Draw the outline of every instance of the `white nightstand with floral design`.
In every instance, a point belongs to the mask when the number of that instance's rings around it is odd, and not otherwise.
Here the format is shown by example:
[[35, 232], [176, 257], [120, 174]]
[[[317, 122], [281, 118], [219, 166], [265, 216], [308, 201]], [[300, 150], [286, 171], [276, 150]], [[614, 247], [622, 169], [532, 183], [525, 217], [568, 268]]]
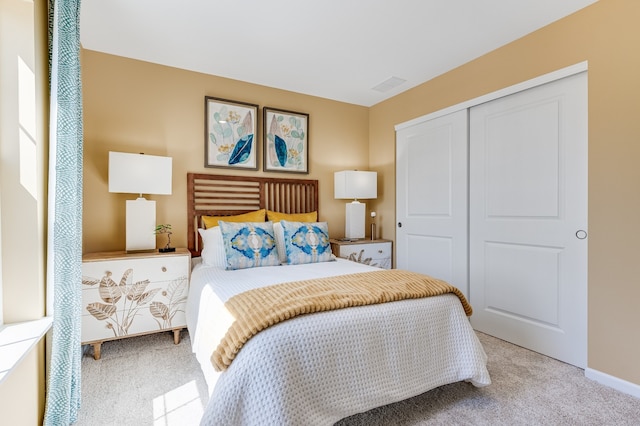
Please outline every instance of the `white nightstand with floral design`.
[[331, 239], [330, 241], [333, 254], [338, 257], [345, 258], [356, 262], [378, 267], [384, 269], [391, 269], [392, 265], [392, 241], [383, 239], [369, 240], [371, 239], [361, 239], [348, 241], [337, 239]]
[[174, 343], [178, 344], [180, 340], [180, 330], [186, 327], [185, 309], [188, 292], [191, 261], [190, 252], [185, 248], [178, 248], [175, 252], [167, 253], [151, 252], [147, 253], [106, 252], [84, 254], [82, 266], [82, 317], [81, 338], [82, 344], [93, 344], [95, 359], [100, 359], [101, 342], [134, 336], [172, 330], [174, 334]]

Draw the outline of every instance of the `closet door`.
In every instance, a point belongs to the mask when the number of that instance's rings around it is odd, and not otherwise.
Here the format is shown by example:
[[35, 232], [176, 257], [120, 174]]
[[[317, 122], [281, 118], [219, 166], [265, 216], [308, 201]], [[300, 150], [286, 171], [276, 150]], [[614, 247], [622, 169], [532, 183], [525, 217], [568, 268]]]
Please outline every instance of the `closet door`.
[[470, 108], [470, 295], [474, 313], [470, 320], [475, 329], [580, 367], [586, 367], [587, 276], [587, 80], [585, 72]]
[[466, 109], [445, 116], [398, 130], [396, 137], [396, 216], [397, 220], [396, 239], [396, 262], [398, 268], [427, 274], [447, 281], [457, 287], [468, 297], [467, 224], [468, 118]]

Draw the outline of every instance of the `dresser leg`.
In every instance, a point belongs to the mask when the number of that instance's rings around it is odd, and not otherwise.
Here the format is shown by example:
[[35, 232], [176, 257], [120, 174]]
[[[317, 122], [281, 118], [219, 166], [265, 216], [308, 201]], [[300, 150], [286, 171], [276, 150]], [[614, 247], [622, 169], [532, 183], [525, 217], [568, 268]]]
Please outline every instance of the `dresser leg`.
[[92, 344], [94, 351], [94, 360], [99, 360], [101, 356], [101, 342], [97, 342], [99, 343], [94, 343]]
[[180, 333], [182, 329], [175, 329], [177, 330], [173, 330], [174, 336], [174, 344], [176, 344], [176, 345], [180, 343]]

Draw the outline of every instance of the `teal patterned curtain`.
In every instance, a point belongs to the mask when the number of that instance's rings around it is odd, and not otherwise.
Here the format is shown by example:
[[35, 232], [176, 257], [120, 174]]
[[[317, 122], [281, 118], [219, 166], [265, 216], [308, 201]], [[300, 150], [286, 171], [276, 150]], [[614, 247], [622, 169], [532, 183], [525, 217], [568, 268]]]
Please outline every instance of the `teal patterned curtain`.
[[81, 342], [80, 337], [81, 315], [82, 204], [83, 140], [82, 91], [81, 83], [79, 25], [81, 0], [49, 0], [50, 93], [49, 193], [48, 210], [49, 223], [47, 280], [49, 289], [53, 288], [53, 317], [52, 344], [44, 425], [68, 425], [76, 421], [80, 403], [80, 392]]

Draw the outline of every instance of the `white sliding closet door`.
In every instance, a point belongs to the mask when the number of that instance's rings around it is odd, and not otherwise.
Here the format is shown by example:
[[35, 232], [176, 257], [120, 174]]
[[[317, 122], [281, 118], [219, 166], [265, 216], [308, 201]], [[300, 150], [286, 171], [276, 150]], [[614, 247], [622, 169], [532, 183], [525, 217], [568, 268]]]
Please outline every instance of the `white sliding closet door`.
[[587, 280], [587, 75], [582, 73], [470, 108], [470, 252], [470, 300], [474, 310], [471, 320], [475, 329], [580, 367], [586, 367]]
[[467, 110], [463, 110], [400, 130], [398, 130], [396, 144], [396, 178], [397, 192], [396, 209], [397, 227], [396, 231], [397, 263], [398, 268], [427, 274], [447, 281], [457, 287], [468, 297], [467, 253], [468, 249], [467, 217], [468, 135], [468, 119]]

